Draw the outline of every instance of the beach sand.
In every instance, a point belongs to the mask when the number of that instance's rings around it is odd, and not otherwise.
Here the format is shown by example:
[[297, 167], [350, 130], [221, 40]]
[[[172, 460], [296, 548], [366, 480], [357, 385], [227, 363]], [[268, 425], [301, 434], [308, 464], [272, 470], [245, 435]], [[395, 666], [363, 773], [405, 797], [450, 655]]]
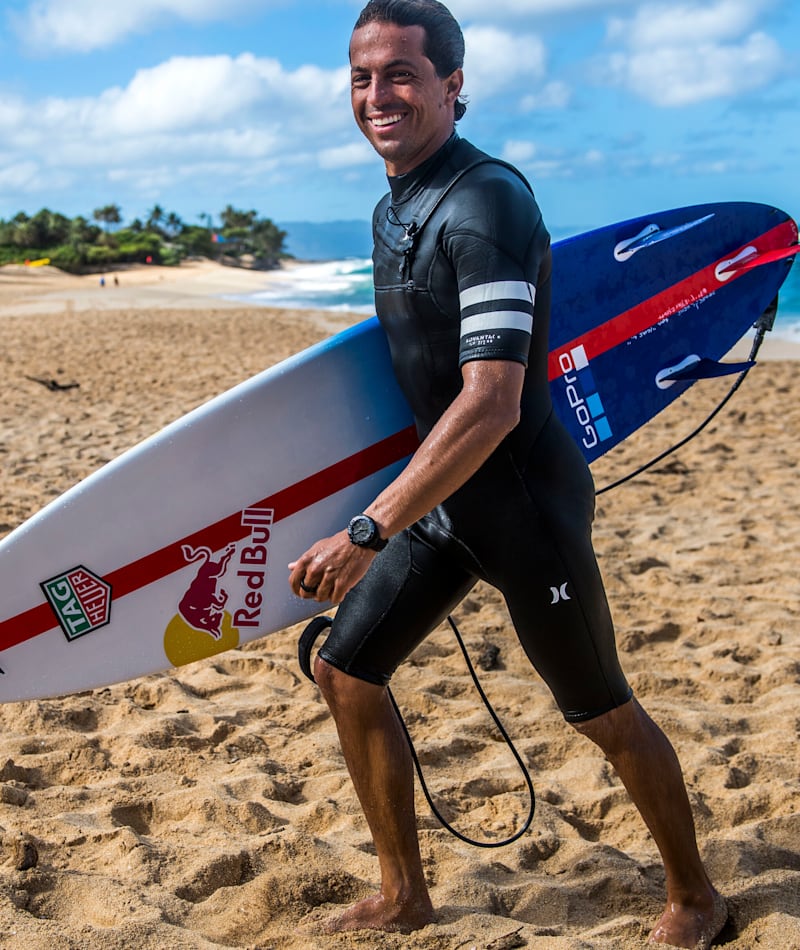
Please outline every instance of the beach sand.
[[[414, 935], [313, 936], [314, 924], [377, 887], [377, 862], [339, 751], [333, 724], [315, 687], [302, 678], [295, 658], [300, 626], [186, 668], [65, 698], [0, 706], [0, 946], [9, 950], [165, 950], [169, 948], [399, 948], [484, 950], [641, 947], [663, 904], [663, 876], [653, 842], [603, 756], [564, 724], [544, 686], [523, 657], [498, 594], [480, 585], [455, 612], [473, 658], [499, 650], [495, 668], [479, 671], [482, 683], [531, 771], [538, 795], [534, 825], [519, 842], [494, 851], [471, 848], [442, 830], [418, 794], [422, 851], [439, 920]], [[595, 542], [615, 616], [622, 661], [638, 696], [673, 740], [682, 761], [708, 871], [729, 901], [731, 916], [719, 942], [730, 950], [800, 948], [800, 657], [800, 493], [797, 485], [800, 426], [800, 366], [777, 340], [735, 397], [702, 435], [645, 475], [599, 498]], [[0, 412], [2, 416], [0, 533], [6, 533], [80, 478], [197, 404], [358, 318], [338, 314], [245, 308], [218, 295], [258, 289], [266, 276], [199, 263], [175, 269], [139, 268], [119, 274], [120, 284], [14, 268], [0, 268]], [[393, 685], [439, 805], [463, 832], [497, 839], [516, 830], [528, 809], [518, 769], [476, 695], [452, 636], [444, 627], [429, 638], [398, 673]], [[688, 433], [728, 388], [724, 380], [695, 387], [646, 431], [593, 466], [599, 489]], [[81, 385], [55, 393], [27, 377]]]

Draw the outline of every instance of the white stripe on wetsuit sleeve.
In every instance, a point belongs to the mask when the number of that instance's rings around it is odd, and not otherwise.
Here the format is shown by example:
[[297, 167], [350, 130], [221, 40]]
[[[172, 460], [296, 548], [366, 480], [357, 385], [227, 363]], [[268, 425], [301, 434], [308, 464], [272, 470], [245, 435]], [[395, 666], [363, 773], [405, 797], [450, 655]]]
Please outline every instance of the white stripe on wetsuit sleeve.
[[518, 311], [493, 311], [465, 318], [461, 322], [461, 338], [472, 333], [486, 331], [511, 330], [519, 330], [531, 334], [533, 325], [533, 315]]
[[[490, 331], [516, 330], [531, 334], [533, 326], [532, 312], [535, 295], [535, 287], [527, 282], [517, 281], [500, 281], [479, 285], [461, 292], [459, 296], [462, 312], [468, 308], [478, 311], [461, 319], [461, 339], [471, 334]], [[526, 306], [517, 310], [506, 309], [511, 301], [518, 301]], [[501, 310], [493, 310], [492, 306], [502, 301], [506, 307]]]
[[476, 286], [463, 291], [459, 295], [461, 310], [477, 305], [486, 304], [501, 300], [519, 300], [533, 304], [535, 297], [536, 290], [534, 285], [521, 281], [497, 281]]

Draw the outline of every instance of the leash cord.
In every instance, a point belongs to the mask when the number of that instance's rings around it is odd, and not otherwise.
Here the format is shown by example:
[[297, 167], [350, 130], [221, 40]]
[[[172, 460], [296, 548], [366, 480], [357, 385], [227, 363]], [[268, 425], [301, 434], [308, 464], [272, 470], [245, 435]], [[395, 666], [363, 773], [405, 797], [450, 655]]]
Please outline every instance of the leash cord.
[[752, 367], [748, 368], [742, 371], [728, 392], [702, 423], [682, 439], [658, 455], [621, 478], [595, 491], [597, 496], [617, 488], [644, 473], [680, 449], [697, 436], [708, 426], [730, 400], [743, 382]]
[[[616, 488], [639, 476], [683, 447], [702, 432], [722, 410], [732, 398], [754, 366], [750, 365], [740, 373], [727, 393], [719, 403], [705, 419], [692, 431], [682, 439], [666, 450], [626, 475], [596, 491], [597, 496]], [[756, 334], [748, 360], [753, 365], [766, 333], [772, 328], [777, 310], [777, 298], [764, 313], [755, 324]]]
[[388, 695], [393, 706], [406, 739], [421, 788], [431, 811], [444, 828], [461, 841], [473, 846], [483, 848], [499, 848], [510, 844], [519, 839], [529, 828], [533, 820], [535, 809], [535, 793], [529, 771], [482, 688], [459, 630], [451, 615], [447, 617], [448, 621], [455, 635], [457, 642], [466, 662], [467, 668], [477, 691], [486, 708], [515, 759], [523, 775], [528, 791], [530, 803], [528, 814], [522, 826], [508, 838], [497, 841], [477, 840], [461, 833], [446, 820], [437, 807], [428, 786], [411, 737], [391, 690], [387, 688]]

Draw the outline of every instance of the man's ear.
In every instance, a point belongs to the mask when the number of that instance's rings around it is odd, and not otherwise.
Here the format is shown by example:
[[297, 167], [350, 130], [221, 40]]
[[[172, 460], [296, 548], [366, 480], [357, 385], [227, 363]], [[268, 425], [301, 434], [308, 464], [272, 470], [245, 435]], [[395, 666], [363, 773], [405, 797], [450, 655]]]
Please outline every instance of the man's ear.
[[459, 96], [463, 87], [464, 78], [462, 69], [458, 68], [446, 79], [444, 85], [446, 101], [450, 104], [455, 102]]

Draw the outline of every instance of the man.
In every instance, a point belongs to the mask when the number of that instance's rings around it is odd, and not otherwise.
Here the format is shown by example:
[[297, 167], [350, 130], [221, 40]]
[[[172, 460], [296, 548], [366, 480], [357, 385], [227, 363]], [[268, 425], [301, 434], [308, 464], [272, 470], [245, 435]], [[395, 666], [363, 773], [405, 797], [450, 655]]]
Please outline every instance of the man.
[[[411, 759], [385, 689], [393, 671], [481, 578], [502, 590], [524, 649], [551, 689], [566, 719], [604, 749], [651, 831], [664, 859], [667, 881], [667, 907], [650, 937], [654, 942], [688, 948], [707, 946], [726, 921], [725, 905], [709, 881], [698, 855], [691, 812], [677, 759], [667, 739], [637, 704], [618, 664], [612, 624], [590, 539], [594, 489], [583, 457], [552, 413], [546, 369], [551, 263], [548, 235], [528, 185], [514, 169], [489, 158], [456, 135], [453, 123], [463, 115], [463, 39], [456, 21], [438, 0], [371, 0], [358, 18], [350, 44], [352, 105], [357, 125], [385, 162], [391, 191], [377, 206], [373, 219], [376, 307], [390, 344], [394, 370], [413, 411], [422, 443], [405, 470], [344, 530], [313, 545], [290, 566], [290, 584], [298, 596], [341, 605], [315, 663], [314, 675], [334, 716], [345, 759], [374, 839], [382, 876], [379, 894], [361, 901], [327, 926], [330, 932], [364, 928], [412, 931], [435, 919], [418, 852]], [[552, 606], [551, 588], [564, 589], [568, 596]]]

